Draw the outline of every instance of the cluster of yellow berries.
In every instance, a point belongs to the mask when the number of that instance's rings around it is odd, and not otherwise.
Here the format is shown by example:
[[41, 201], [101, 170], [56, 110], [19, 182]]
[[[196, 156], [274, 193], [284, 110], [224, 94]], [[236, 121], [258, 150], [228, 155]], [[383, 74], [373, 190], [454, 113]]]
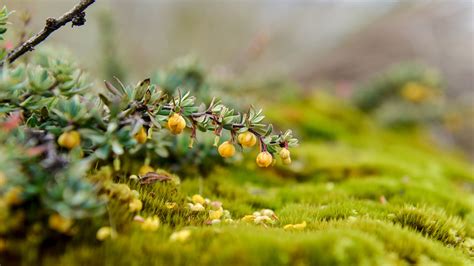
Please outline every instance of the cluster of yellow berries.
[[72, 149], [80, 145], [81, 141], [81, 137], [78, 131], [73, 130], [71, 131], [65, 132], [60, 135], [58, 139], [58, 144], [62, 147], [69, 149]]
[[230, 214], [229, 210], [224, 210], [221, 202], [217, 201], [212, 201], [207, 198], [203, 198], [201, 195], [197, 194], [190, 198], [191, 203], [188, 203], [188, 207], [191, 211], [198, 212], [203, 212], [207, 211], [208, 215], [208, 219], [207, 223], [212, 225], [216, 224], [220, 224], [221, 222], [228, 223], [232, 223], [233, 221]]
[[245, 215], [242, 219], [241, 217], [241, 221], [249, 223], [254, 223], [254, 224], [266, 226], [275, 224], [278, 220], [278, 218], [274, 212], [273, 210], [267, 209], [262, 209], [261, 211], [257, 211], [250, 215]]
[[[73, 130], [62, 133], [58, 139], [59, 145], [68, 149], [72, 149], [80, 145], [81, 141], [81, 137], [78, 131]], [[186, 121], [179, 113], [173, 113], [168, 119], [167, 126], [171, 133], [176, 135], [182, 133], [186, 126]], [[248, 148], [254, 147], [258, 142], [256, 135], [249, 131], [240, 133], [237, 138], [239, 144]], [[275, 161], [272, 154], [265, 150], [263, 150], [257, 155], [256, 162], [259, 167], [266, 168], [273, 164]], [[222, 157], [227, 158], [234, 156], [236, 151], [235, 147], [231, 141], [226, 141], [218, 146], [218, 152]], [[139, 131], [134, 135], [134, 139], [140, 144], [144, 144], [149, 137], [144, 127], [141, 127]], [[290, 151], [285, 147], [280, 150], [279, 155], [285, 165], [291, 164]], [[153, 168], [146, 165], [140, 169], [139, 174], [142, 176], [149, 172], [154, 172]], [[195, 139], [191, 139], [192, 142]]]
[[[253, 147], [257, 142], [257, 137], [251, 132], [247, 131], [238, 135], [238, 142], [244, 147]], [[258, 166], [264, 168], [268, 167], [274, 163], [274, 159], [272, 155], [267, 151], [263, 151], [258, 154], [256, 158], [256, 162]], [[218, 147], [218, 151], [221, 156], [225, 158], [232, 157], [235, 153], [235, 148], [231, 141], [225, 141]], [[279, 153], [279, 154], [282, 159], [284, 164], [291, 164], [290, 151], [286, 148], [282, 148]]]

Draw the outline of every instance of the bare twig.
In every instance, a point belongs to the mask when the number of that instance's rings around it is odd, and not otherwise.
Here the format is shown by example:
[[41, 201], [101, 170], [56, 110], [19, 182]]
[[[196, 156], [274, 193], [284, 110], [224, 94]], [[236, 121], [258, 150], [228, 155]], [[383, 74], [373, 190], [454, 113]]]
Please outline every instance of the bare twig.
[[84, 10], [96, 1], [94, 0], [81, 0], [80, 2], [65, 14], [58, 18], [48, 18], [46, 21], [45, 27], [39, 32], [29, 39], [18, 46], [10, 52], [8, 54], [5, 59], [0, 62], [0, 66], [3, 66], [6, 62], [11, 63], [26, 53], [33, 50], [35, 46], [36, 46], [46, 39], [52, 33], [68, 23], [72, 21], [72, 26], [82, 26], [85, 22], [85, 15]]

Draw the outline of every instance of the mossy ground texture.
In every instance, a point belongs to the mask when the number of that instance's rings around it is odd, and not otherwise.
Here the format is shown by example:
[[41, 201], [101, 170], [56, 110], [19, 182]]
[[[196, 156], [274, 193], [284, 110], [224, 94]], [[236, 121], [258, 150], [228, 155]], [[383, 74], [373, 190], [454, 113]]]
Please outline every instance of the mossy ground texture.
[[[280, 165], [263, 170], [256, 167], [251, 155], [229, 167], [218, 168], [205, 178], [182, 178], [179, 186], [162, 183], [143, 185], [126, 177], [115, 177], [116, 182], [127, 184], [140, 192], [143, 208], [139, 214], [144, 217], [157, 215], [161, 222], [158, 231], [145, 231], [132, 221], [133, 215], [114, 207], [120, 202], [108, 202], [109, 219], [94, 221], [94, 225], [79, 226], [81, 231], [65, 245], [60, 242], [50, 242], [41, 257], [45, 265], [408, 265], [474, 265], [474, 178], [472, 165], [445, 151], [440, 151], [424, 131], [396, 132], [380, 129], [368, 118], [338, 100], [320, 94], [306, 98], [304, 103], [291, 101], [277, 106], [267, 106], [269, 120], [282, 127], [291, 127], [300, 135], [301, 145], [292, 151], [293, 164], [289, 167]], [[222, 202], [224, 207], [232, 216], [234, 223], [208, 225], [206, 220], [207, 213], [192, 213], [186, 206], [189, 197], [195, 194]], [[266, 225], [243, 222], [240, 218], [262, 209], [272, 209], [278, 218], [275, 223]], [[117, 235], [102, 242], [95, 239], [96, 228], [104, 224], [117, 228]], [[191, 233], [180, 241], [170, 241], [171, 233], [187, 229]], [[286, 224], [303, 224], [307, 227], [284, 230]], [[169, 203], [177, 203], [170, 209]]]

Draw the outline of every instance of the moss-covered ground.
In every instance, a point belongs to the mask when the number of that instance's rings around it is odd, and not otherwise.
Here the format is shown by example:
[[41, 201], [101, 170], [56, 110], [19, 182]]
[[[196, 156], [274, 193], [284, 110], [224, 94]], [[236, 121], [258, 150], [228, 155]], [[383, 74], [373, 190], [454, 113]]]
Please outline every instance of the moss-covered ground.
[[[60, 242], [50, 242], [41, 256], [43, 263], [50, 265], [408, 265], [474, 265], [474, 177], [472, 165], [451, 152], [440, 150], [423, 129], [396, 132], [378, 127], [369, 118], [343, 103], [321, 93], [296, 102], [267, 106], [268, 119], [283, 128], [294, 128], [301, 140], [301, 145], [292, 152], [293, 164], [289, 167], [278, 164], [271, 169], [257, 169], [251, 155], [230, 167], [220, 167], [205, 178], [182, 178], [179, 187], [167, 184], [142, 185], [125, 177], [117, 178], [118, 182], [129, 184], [132, 189], [137, 189], [144, 204], [140, 215], [146, 217], [157, 215], [162, 222], [157, 231], [145, 231], [131, 221], [133, 215], [120, 212], [113, 202], [109, 203], [109, 219], [94, 221], [98, 226], [107, 223], [119, 228], [117, 236], [101, 242], [95, 239], [96, 226], [80, 225], [82, 233], [78, 234], [65, 246]], [[222, 202], [224, 209], [229, 210], [234, 222], [226, 224], [206, 225], [204, 214], [195, 214], [186, 208], [187, 197], [196, 194]], [[272, 209], [278, 218], [273, 225], [260, 225], [238, 221], [243, 217], [261, 209]], [[185, 229], [192, 233], [182, 241], [170, 241], [170, 234]], [[307, 223], [305, 228], [289, 230], [282, 229], [286, 224], [298, 224]], [[172, 209], [166, 203], [177, 203]]]

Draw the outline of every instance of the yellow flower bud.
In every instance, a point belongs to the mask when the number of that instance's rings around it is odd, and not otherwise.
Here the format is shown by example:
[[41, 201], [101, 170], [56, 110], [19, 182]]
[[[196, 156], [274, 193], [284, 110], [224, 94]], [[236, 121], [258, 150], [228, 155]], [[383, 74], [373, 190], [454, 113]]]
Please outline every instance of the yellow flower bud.
[[102, 241], [112, 236], [112, 233], [113, 231], [111, 227], [102, 227], [97, 231], [96, 236], [96, 238], [100, 241]]
[[147, 140], [147, 134], [144, 128], [145, 127], [141, 127], [138, 133], [136, 133], [134, 137], [137, 142], [141, 144], [144, 144]]
[[154, 172], [155, 171], [151, 166], [147, 165], [142, 165], [144, 166], [140, 167], [139, 171], [139, 175], [142, 176], [143, 176], [150, 172]]
[[173, 115], [169, 117], [167, 125], [172, 134], [176, 134], [175, 135], [182, 133], [186, 125], [185, 119], [180, 115], [176, 113], [173, 114]]
[[155, 231], [159, 228], [160, 224], [160, 222], [159, 218], [155, 215], [156, 216], [146, 218], [144, 222], [142, 223], [141, 228], [146, 231]]
[[273, 160], [273, 158], [271, 154], [269, 152], [265, 151], [259, 153], [256, 159], [256, 162], [259, 167], [267, 167], [271, 165]]
[[223, 142], [218, 148], [218, 151], [221, 156], [225, 158], [227, 158], [232, 157], [235, 153], [235, 148], [233, 144], [229, 141], [225, 141], [227, 142]]
[[290, 165], [292, 161], [290, 157], [289, 158], [283, 159], [283, 164], [288, 165]]
[[71, 219], [67, 218], [64, 217], [58, 214], [54, 214], [50, 216], [48, 222], [50, 228], [62, 233], [66, 233], [71, 227], [73, 222]]
[[256, 144], [257, 140], [256, 136], [252, 133], [248, 131], [245, 132], [238, 135], [238, 141], [242, 146], [247, 147], [252, 147]]
[[143, 206], [142, 202], [138, 199], [133, 199], [129, 204], [129, 211], [132, 212], [136, 212], [141, 210]]
[[205, 203], [205, 199], [200, 195], [198, 194], [196, 194], [192, 196], [192, 200], [194, 203], [198, 203], [203, 204]]
[[279, 155], [283, 160], [285, 159], [290, 158], [290, 151], [286, 148], [282, 148], [279, 153]]
[[80, 145], [81, 139], [79, 132], [75, 131], [70, 131], [68, 132], [64, 132], [63, 135], [62, 133], [58, 139], [58, 143], [59, 145], [68, 149], [72, 149]]

